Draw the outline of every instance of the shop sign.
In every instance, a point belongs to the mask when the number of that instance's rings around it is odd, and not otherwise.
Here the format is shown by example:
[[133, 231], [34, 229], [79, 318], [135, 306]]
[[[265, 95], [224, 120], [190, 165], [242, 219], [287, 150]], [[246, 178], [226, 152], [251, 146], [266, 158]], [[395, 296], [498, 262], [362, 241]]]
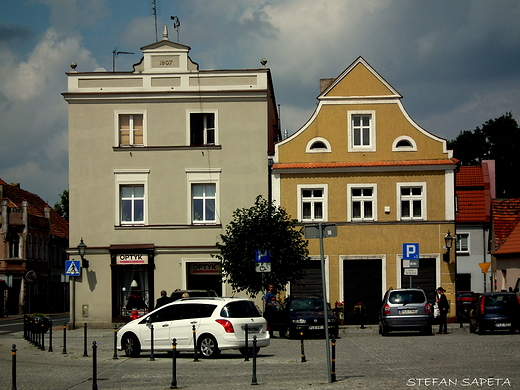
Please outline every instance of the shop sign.
[[132, 264], [148, 264], [148, 255], [146, 254], [120, 254], [116, 255], [116, 260], [117, 264], [123, 264], [121, 265]]
[[206, 262], [202, 263], [190, 263], [189, 266], [190, 274], [193, 275], [214, 275], [221, 274], [221, 268], [220, 263], [216, 262]]

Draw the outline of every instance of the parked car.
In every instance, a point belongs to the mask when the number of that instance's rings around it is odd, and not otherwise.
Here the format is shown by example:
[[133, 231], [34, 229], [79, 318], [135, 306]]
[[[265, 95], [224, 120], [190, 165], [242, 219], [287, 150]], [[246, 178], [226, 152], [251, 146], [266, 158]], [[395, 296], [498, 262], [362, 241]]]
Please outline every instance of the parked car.
[[[123, 350], [127, 356], [136, 357], [143, 351], [151, 350], [151, 328], [153, 324], [153, 339], [154, 351], [172, 351], [172, 338], [176, 339], [178, 352], [194, 350], [194, 344], [193, 325], [195, 328], [196, 346], [202, 356], [206, 358], [213, 358], [218, 356], [222, 350], [238, 349], [244, 354], [252, 352], [253, 337], [257, 336], [257, 348], [269, 346], [270, 339], [266, 321], [261, 315], [253, 302], [244, 298], [228, 298], [215, 297], [211, 298], [186, 298], [175, 301], [159, 308], [136, 320], [129, 322], [118, 331], [117, 338], [117, 345], [119, 350]], [[245, 344], [245, 325], [249, 325], [248, 350]]]
[[462, 318], [460, 317], [469, 317], [469, 313], [474, 303], [477, 298], [476, 294], [472, 291], [458, 291], [456, 294], [456, 305], [457, 315], [459, 318], [459, 322]]
[[206, 297], [218, 297], [217, 293], [213, 290], [184, 290], [176, 289], [176, 290], [172, 292], [170, 297], [171, 301], [174, 301], [183, 298]]
[[[300, 337], [301, 332], [305, 336], [309, 336], [324, 335], [325, 331], [324, 307], [322, 298], [316, 297], [300, 297], [296, 298], [290, 298], [285, 301], [283, 305], [276, 301], [277, 312], [266, 317], [270, 328], [279, 331], [280, 336], [290, 338]], [[338, 337], [338, 322], [335, 314], [327, 303], [328, 328], [330, 336]]]
[[488, 292], [480, 295], [474, 305], [470, 312], [470, 331], [474, 333], [483, 334], [488, 330], [508, 330], [512, 333], [519, 329], [520, 323], [520, 298], [516, 293], [510, 292]]
[[423, 334], [428, 335], [432, 335], [432, 305], [428, 302], [424, 291], [420, 289], [396, 289], [387, 291], [384, 296], [382, 305], [379, 316], [379, 333], [385, 337], [391, 331], [419, 330]]

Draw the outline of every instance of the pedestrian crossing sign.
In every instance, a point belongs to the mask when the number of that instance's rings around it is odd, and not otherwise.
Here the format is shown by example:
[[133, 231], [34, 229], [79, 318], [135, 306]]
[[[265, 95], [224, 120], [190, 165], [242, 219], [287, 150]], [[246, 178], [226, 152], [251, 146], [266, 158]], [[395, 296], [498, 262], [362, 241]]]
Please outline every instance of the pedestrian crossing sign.
[[67, 260], [65, 266], [65, 275], [70, 276], [79, 276], [81, 275], [81, 271], [80, 262], [79, 260]]

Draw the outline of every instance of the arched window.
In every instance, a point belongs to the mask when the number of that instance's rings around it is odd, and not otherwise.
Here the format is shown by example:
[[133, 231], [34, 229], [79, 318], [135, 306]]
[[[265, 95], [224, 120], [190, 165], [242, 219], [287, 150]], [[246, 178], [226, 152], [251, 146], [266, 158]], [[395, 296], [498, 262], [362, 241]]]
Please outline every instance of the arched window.
[[415, 142], [412, 137], [406, 136], [400, 136], [394, 140], [392, 147], [392, 151], [417, 151], [417, 146]]
[[306, 148], [306, 153], [330, 153], [331, 151], [331, 147], [329, 142], [325, 139], [321, 137], [315, 137], [308, 142]]

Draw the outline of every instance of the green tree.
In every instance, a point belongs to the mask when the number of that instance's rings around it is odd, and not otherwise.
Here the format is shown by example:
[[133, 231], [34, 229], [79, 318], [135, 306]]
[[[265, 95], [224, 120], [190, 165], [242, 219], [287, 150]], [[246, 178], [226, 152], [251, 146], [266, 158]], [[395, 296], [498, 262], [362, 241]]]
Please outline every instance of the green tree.
[[514, 178], [515, 173], [520, 169], [520, 160], [517, 155], [520, 147], [520, 129], [511, 112], [509, 112], [498, 118], [489, 120], [479, 127], [472, 131], [468, 130], [463, 131], [453, 140], [448, 142], [448, 148], [454, 150], [454, 157], [460, 160], [462, 165], [480, 165], [483, 160], [495, 160], [497, 197], [520, 197], [520, 182]]
[[[237, 209], [233, 215], [234, 219], [227, 225], [225, 234], [220, 235], [222, 242], [215, 244], [221, 253], [215, 256], [221, 263], [224, 281], [229, 282], [235, 292], [246, 291], [250, 296], [254, 297], [270, 283], [282, 289], [288, 282], [294, 282], [305, 276], [305, 263], [308, 259], [307, 241], [303, 239], [303, 228], [297, 229], [295, 220], [291, 219], [285, 210], [270, 203], [261, 196], [257, 196], [254, 206], [250, 208]], [[256, 272], [255, 259], [255, 250], [271, 250], [271, 272], [267, 273]]]
[[64, 190], [60, 196], [60, 201], [54, 204], [54, 210], [58, 212], [65, 220], [69, 221], [69, 192], [68, 190]]

